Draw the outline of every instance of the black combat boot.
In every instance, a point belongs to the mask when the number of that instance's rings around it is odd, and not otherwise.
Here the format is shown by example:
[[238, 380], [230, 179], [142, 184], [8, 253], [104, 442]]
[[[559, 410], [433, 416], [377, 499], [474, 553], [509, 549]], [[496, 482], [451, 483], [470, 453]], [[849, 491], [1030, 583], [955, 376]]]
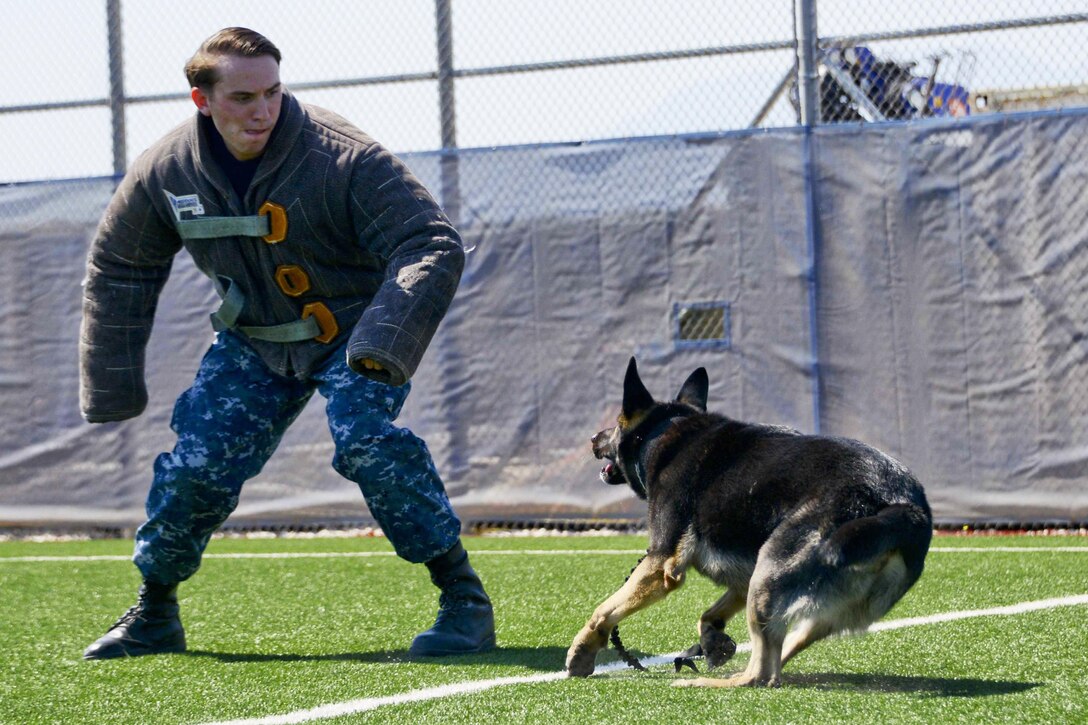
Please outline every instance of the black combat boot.
[[144, 582], [139, 591], [138, 601], [112, 626], [108, 632], [85, 650], [83, 659], [101, 659], [185, 651], [186, 647], [184, 631], [179, 616], [179, 606], [177, 600], [177, 584], [167, 585]]
[[459, 540], [448, 552], [426, 563], [433, 583], [441, 590], [438, 615], [434, 627], [416, 636], [408, 653], [418, 656], [437, 656], [479, 653], [493, 649], [496, 643], [492, 605], [479, 578], [469, 563], [467, 553]]

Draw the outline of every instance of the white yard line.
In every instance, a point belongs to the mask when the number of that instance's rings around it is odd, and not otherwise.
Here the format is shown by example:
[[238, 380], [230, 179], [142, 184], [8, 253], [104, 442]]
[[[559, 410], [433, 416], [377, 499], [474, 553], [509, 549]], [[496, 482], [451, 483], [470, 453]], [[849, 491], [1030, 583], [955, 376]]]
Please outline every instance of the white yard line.
[[998, 616], [1009, 616], [1066, 606], [1088, 605], [1088, 594], [1045, 599], [986, 609], [953, 612], [873, 623], [869, 628], [870, 632], [892, 630], [916, 626], [947, 622], [977, 617]]
[[1012, 553], [1024, 552], [1028, 553], [1045, 552], [1083, 552], [1088, 553], [1088, 546], [1068, 546], [1034, 547], [996, 546], [994, 547], [930, 547], [929, 552], [948, 553], [985, 553], [989, 552]]
[[[202, 558], [262, 558], [363, 558], [397, 556], [393, 551], [359, 551], [325, 552], [310, 552], [250, 553], [220, 554], [205, 554]], [[474, 549], [469, 552], [474, 556], [497, 554], [509, 556], [514, 555], [545, 556], [572, 556], [580, 554], [621, 554], [627, 556], [641, 556], [646, 553], [646, 549], [548, 549], [500, 550]], [[132, 556], [116, 554], [100, 554], [84, 556], [0, 556], [0, 563], [81, 562], [132, 562]]]
[[[320, 706], [315, 708], [259, 718], [214, 722], [206, 725], [284, 725], [292, 723], [302, 723], [354, 714], [373, 710], [386, 705], [397, 705], [438, 699], [474, 693], [509, 685], [542, 683], [560, 680], [566, 678], [566, 672], [561, 670], [537, 675], [515, 676], [457, 683], [410, 691], [389, 696], [360, 699]], [[675, 653], [670, 655], [661, 655], [642, 659], [641, 663], [648, 667], [672, 663], [682, 653]], [[622, 661], [596, 667], [595, 673], [600, 674], [628, 668]], [[750, 646], [746, 643], [738, 646], [737, 652], [749, 652]]]
[[[292, 552], [270, 553], [211, 553], [203, 555], [203, 559], [295, 559], [318, 558], [358, 558], [395, 557], [395, 551], [379, 551], [377, 552]], [[645, 550], [633, 549], [629, 550], [607, 549], [593, 550], [589, 549], [549, 550], [478, 550], [474, 549], [469, 551], [473, 556], [484, 555], [561, 555], [565, 556], [585, 554], [618, 555], [629, 555], [640, 556], [646, 553]], [[0, 557], [0, 563], [79, 562], [110, 561], [131, 561], [131, 555], [87, 555], [83, 556], [30, 556]]]
[[[210, 553], [204, 555], [203, 559], [277, 559], [393, 557], [396, 553], [389, 551], [372, 552], [292, 552], [270, 553]], [[499, 550], [473, 549], [469, 551], [474, 556], [501, 555], [505, 556], [522, 555], [542, 556], [607, 555], [641, 556], [647, 552], [641, 549], [566, 549], [544, 550]], [[1088, 546], [1055, 546], [1051, 547], [932, 547], [929, 553], [1045, 553], [1052, 552], [1071, 553], [1088, 553]], [[0, 557], [0, 563], [90, 562], [101, 561], [131, 561], [131, 555], [85, 555], [81, 556], [28, 556]]]
[[[344, 716], [373, 710], [388, 705], [397, 705], [465, 695], [510, 685], [542, 683], [560, 680], [566, 676], [565, 670], [534, 675], [507, 677], [476, 681], [470, 681], [410, 691], [389, 696], [357, 699], [284, 714], [257, 718], [215, 722], [206, 725], [286, 725]], [[883, 631], [981, 617], [1007, 616], [1067, 606], [1088, 605], [1088, 594], [1020, 603], [1015, 605], [978, 610], [961, 611], [875, 623], [869, 631]], [[642, 664], [648, 667], [669, 664], [682, 652], [642, 659]], [[624, 669], [628, 666], [620, 661], [595, 668], [598, 674]], [[738, 645], [738, 652], [750, 651], [750, 643]]]

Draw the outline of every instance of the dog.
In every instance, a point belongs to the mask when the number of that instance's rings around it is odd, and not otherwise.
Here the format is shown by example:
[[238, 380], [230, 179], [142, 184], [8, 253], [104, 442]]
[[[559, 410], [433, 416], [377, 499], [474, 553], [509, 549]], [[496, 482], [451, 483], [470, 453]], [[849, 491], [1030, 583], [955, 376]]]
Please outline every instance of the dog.
[[598, 607], [567, 650], [566, 669], [569, 678], [593, 674], [597, 652], [606, 646], [611, 631], [622, 619], [662, 599], [681, 586], [690, 567], [727, 590], [698, 620], [699, 649], [712, 669], [733, 654], [725, 623], [744, 608], [752, 647], [747, 669], [728, 678], [679, 679], [675, 686], [780, 686], [783, 665], [813, 643], [835, 633], [860, 632], [886, 613], [920, 577], [933, 533], [931, 512], [922, 486], [900, 462], [853, 439], [801, 434], [789, 428], [741, 422], [707, 411], [709, 384], [706, 368], [698, 368], [684, 382], [675, 401], [658, 403], [643, 384], [632, 356], [627, 369], [618, 425], [592, 436], [592, 453], [606, 462], [599, 476], [608, 485], [628, 484], [648, 505], [648, 553], [623, 586]]

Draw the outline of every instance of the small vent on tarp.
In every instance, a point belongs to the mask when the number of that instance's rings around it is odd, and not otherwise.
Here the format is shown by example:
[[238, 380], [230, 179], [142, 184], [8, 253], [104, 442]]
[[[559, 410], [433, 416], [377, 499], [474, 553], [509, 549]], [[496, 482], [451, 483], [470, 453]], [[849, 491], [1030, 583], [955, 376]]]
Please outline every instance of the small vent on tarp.
[[728, 302], [715, 301], [711, 302], [675, 303], [673, 311], [674, 323], [674, 338], [677, 348], [708, 347], [729, 348], [731, 344], [731, 330], [730, 307]]

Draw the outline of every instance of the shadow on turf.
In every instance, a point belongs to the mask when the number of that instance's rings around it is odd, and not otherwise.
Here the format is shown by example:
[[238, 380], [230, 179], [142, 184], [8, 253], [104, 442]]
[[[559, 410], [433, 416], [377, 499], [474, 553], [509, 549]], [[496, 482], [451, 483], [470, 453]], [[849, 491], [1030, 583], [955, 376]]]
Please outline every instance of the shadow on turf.
[[[177, 656], [211, 658], [225, 663], [286, 662], [331, 662], [396, 663], [413, 662], [442, 665], [483, 664], [503, 664], [550, 672], [562, 669], [567, 649], [556, 647], [530, 648], [499, 648], [482, 654], [435, 658], [414, 658], [405, 650], [327, 654], [255, 653], [237, 653], [202, 650], [189, 650]], [[787, 687], [809, 688], [827, 690], [855, 690], [881, 692], [896, 692], [931, 697], [985, 697], [1019, 693], [1038, 687], [1043, 683], [975, 679], [971, 678], [935, 678], [884, 674], [830, 673], [788, 674], [783, 675], [783, 684]], [[640, 676], [674, 678], [671, 673], [649, 672]], [[634, 674], [626, 670], [620, 670], [621, 676]], [[716, 676], [716, 672], [703, 672], [704, 676]]]
[[863, 690], [879, 692], [897, 692], [932, 697], [984, 697], [1019, 693], [1038, 687], [1043, 683], [975, 679], [971, 678], [937, 678], [883, 674], [860, 674], [830, 673], [792, 674], [785, 673], [783, 677], [783, 684], [788, 687], [796, 687], [831, 690]]
[[241, 662], [245, 663], [264, 662], [349, 662], [372, 663], [416, 662], [430, 664], [498, 664], [518, 666], [541, 671], [555, 671], [563, 668], [567, 649], [555, 647], [527, 648], [523, 647], [499, 647], [491, 651], [479, 654], [432, 658], [412, 657], [407, 650], [319, 654], [267, 653], [238, 653], [203, 650], [189, 650], [178, 656], [200, 657], [214, 659], [228, 663]]

